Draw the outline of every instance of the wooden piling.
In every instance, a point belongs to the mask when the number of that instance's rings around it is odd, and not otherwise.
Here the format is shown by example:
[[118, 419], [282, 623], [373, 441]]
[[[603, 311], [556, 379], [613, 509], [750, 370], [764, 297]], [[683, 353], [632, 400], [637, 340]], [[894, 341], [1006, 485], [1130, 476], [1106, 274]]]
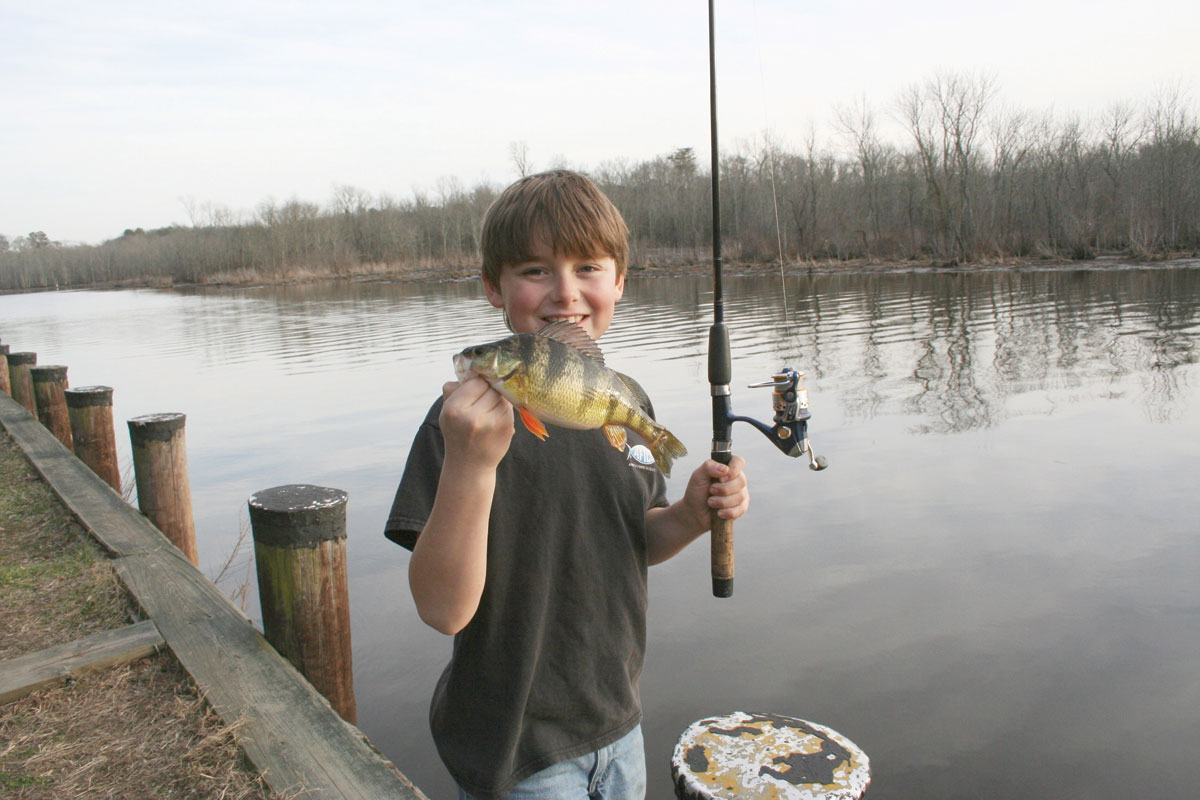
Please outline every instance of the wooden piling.
[[351, 652], [350, 619], [346, 558], [346, 491], [310, 485], [295, 484], [269, 488], [250, 497], [249, 504], [265, 637], [279, 653], [289, 660], [349, 723], [356, 723]]
[[671, 761], [677, 800], [743, 800], [747, 798], [770, 798], [774, 800], [860, 800], [871, 781], [869, 758], [858, 746], [841, 734], [825, 726], [794, 717], [773, 714], [734, 712], [697, 721], [687, 728], [676, 744]]
[[34, 415], [37, 416], [36, 403], [33, 391], [32, 380], [29, 370], [31, 366], [36, 364], [36, 353], [30, 352], [11, 352], [6, 355], [11, 387], [10, 396]]
[[193, 565], [198, 565], [198, 560], [188, 474], [184, 430], [186, 416], [181, 413], [165, 413], [140, 416], [128, 421], [132, 450], [139, 510], [179, 548]]
[[65, 391], [68, 387], [67, 376], [68, 366], [60, 365], [30, 366], [31, 379], [39, 421], [69, 450], [73, 450], [72, 435], [65, 395]]
[[11, 396], [11, 386], [7, 356], [11, 346], [0, 344], [0, 391]]
[[117, 492], [121, 492], [120, 473], [117, 455], [112, 409], [112, 388], [105, 386], [90, 386], [64, 390], [72, 437], [76, 455], [81, 460]]

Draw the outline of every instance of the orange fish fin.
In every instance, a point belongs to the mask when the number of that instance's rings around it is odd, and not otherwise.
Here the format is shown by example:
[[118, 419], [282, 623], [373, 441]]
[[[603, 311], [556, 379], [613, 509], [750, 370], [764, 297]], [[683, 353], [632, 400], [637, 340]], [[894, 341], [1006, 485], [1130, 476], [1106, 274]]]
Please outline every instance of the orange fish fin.
[[621, 451], [625, 449], [627, 438], [626, 430], [621, 425], [603, 425], [604, 432], [610, 444], [615, 448]]
[[518, 410], [520, 417], [527, 430], [543, 441], [547, 438], [548, 433], [542, 422], [538, 419], [524, 407], [520, 407]]

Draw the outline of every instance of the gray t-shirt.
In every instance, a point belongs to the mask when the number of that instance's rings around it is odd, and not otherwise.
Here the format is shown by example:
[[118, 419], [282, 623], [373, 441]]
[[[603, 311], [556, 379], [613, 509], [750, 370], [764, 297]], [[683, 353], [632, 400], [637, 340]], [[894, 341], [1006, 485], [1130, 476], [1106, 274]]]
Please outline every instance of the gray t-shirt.
[[[439, 753], [455, 781], [472, 794], [503, 795], [522, 779], [550, 765], [604, 747], [634, 728], [642, 718], [637, 684], [642, 670], [646, 636], [647, 560], [644, 524], [646, 510], [666, 505], [665, 484], [657, 468], [611, 446], [601, 430], [576, 431], [550, 426], [548, 439], [539, 441], [518, 423], [508, 452], [499, 466], [489, 525], [487, 578], [478, 612], [455, 638], [452, 657], [434, 692], [430, 722]], [[438, 399], [416, 435], [385, 530], [387, 537], [411, 550], [431, 511], [445, 454], [438, 419], [442, 403]]]

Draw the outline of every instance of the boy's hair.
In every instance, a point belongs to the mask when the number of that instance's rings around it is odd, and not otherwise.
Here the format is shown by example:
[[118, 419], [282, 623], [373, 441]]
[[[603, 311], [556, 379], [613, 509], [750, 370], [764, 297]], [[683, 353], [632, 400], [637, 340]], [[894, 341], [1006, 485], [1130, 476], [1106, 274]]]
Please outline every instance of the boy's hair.
[[581, 258], [609, 256], [616, 262], [617, 276], [624, 275], [628, 260], [628, 228], [620, 212], [592, 180], [581, 174], [567, 170], [553, 170], [521, 178], [505, 190], [486, 212], [481, 237], [483, 279], [497, 287], [503, 265], [518, 265], [531, 259], [531, 250], [537, 242], [546, 242], [555, 253]]

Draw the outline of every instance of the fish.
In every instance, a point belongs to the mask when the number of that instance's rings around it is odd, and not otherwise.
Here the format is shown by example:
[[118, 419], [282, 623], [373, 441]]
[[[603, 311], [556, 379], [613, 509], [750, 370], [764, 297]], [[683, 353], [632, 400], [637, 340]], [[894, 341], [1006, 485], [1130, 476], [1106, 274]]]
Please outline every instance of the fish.
[[516, 408], [526, 429], [544, 442], [549, 434], [544, 423], [577, 430], [602, 428], [611, 446], [624, 452], [627, 441], [626, 429], [641, 436], [663, 475], [669, 477], [673, 461], [687, 453], [685, 446], [666, 428], [655, 421], [648, 412], [651, 402], [635, 380], [607, 367], [598, 345], [587, 332], [568, 320], [550, 323], [534, 333], [517, 334], [497, 341], [465, 348], [452, 358], [459, 381], [479, 374]]

